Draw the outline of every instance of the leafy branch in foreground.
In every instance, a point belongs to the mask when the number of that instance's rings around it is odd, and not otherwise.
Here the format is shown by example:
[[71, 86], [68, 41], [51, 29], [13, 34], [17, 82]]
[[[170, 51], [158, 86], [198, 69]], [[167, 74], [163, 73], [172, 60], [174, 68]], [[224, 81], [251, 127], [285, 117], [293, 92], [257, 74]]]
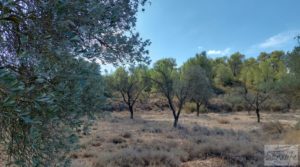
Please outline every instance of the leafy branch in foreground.
[[20, 0], [22, 1], [0, 1], [0, 10], [0, 109], [0, 142], [4, 144], [6, 153], [10, 156], [9, 162], [22, 166], [60, 166], [67, 165], [66, 155], [73, 147], [76, 140], [76, 129], [83, 124], [83, 116], [91, 117], [95, 112], [100, 111], [105, 99], [103, 95], [105, 89], [99, 66], [94, 61], [114, 64], [130, 62], [140, 62], [149, 63], [146, 47], [151, 43], [147, 40], [143, 40], [135, 30], [136, 16], [140, 6], [145, 4], [146, 0], [110, 1], [103, 0], [95, 1], [67, 0], [59, 1]]

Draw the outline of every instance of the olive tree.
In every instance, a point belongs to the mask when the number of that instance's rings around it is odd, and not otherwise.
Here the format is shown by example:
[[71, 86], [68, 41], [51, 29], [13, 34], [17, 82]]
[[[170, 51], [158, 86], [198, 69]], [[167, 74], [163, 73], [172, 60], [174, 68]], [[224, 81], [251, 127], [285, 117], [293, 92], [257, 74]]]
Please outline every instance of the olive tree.
[[209, 79], [206, 74], [205, 70], [199, 66], [193, 65], [191, 66], [187, 65], [183, 65], [182, 71], [183, 69], [183, 74], [188, 82], [190, 82], [189, 85], [190, 94], [188, 98], [188, 99], [196, 104], [197, 117], [200, 113], [200, 109], [201, 105], [205, 105], [206, 108], [206, 105], [207, 107], [208, 101], [212, 96], [213, 95], [213, 91], [210, 80]]
[[183, 73], [184, 72], [180, 71], [176, 68], [176, 64], [175, 59], [169, 58], [165, 58], [167, 59], [162, 59], [153, 64], [155, 65], [154, 66], [151, 75], [151, 79], [153, 82], [157, 90], [167, 99], [169, 106], [169, 107], [172, 112], [174, 119], [173, 127], [177, 127], [180, 115], [184, 105], [188, 98], [190, 94], [191, 89], [190, 88], [190, 83], [188, 79]]
[[[274, 68], [274, 61], [272, 58], [268, 58], [262, 61], [257, 61], [251, 60], [247, 62], [248, 64], [244, 66], [241, 72], [241, 75], [240, 80], [243, 84], [244, 88], [242, 92], [245, 100], [251, 107], [255, 109], [257, 117], [257, 122], [260, 122], [260, 111], [262, 106], [272, 95], [273, 94], [277, 84], [280, 79], [283, 76], [285, 68], [278, 68], [282, 70], [278, 70], [277, 68]], [[284, 65], [279, 62], [278, 61], [278, 66], [282, 66]]]
[[76, 141], [76, 129], [82, 125], [82, 117], [93, 113], [101, 109], [101, 105], [104, 101], [103, 96], [104, 85], [100, 73], [100, 68], [95, 62], [116, 64], [130, 62], [149, 62], [146, 47], [151, 43], [147, 40], [143, 40], [135, 29], [136, 21], [136, 15], [141, 6], [145, 4], [147, 0], [108, 1], [104, 0], [90, 1], [73, 0], [55, 1], [21, 0], [17, 1], [0, 1], [0, 97], [1, 101], [0, 106], [0, 142], [6, 145], [5, 150], [11, 161], [21, 166], [63, 166], [66, 161], [58, 162], [65, 159], [65, 153], [71, 149], [70, 144]]
[[130, 118], [133, 119], [134, 106], [136, 103], [141, 94], [149, 84], [147, 73], [147, 69], [148, 70], [146, 66], [139, 66], [137, 67], [131, 66], [128, 71], [124, 68], [120, 67], [116, 70], [112, 77], [113, 77], [112, 85], [114, 89], [120, 93], [124, 102], [128, 105], [129, 113], [130, 111]]

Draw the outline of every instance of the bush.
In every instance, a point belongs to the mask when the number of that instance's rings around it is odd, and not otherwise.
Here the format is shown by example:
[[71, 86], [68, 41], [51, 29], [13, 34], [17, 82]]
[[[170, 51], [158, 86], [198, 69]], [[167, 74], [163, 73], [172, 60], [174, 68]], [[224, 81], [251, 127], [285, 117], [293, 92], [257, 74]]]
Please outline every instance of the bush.
[[121, 144], [126, 142], [126, 140], [120, 137], [113, 137], [112, 139], [111, 137], [111, 141], [110, 139], [111, 143], [116, 144]]
[[284, 128], [283, 124], [278, 121], [276, 122], [272, 122], [264, 123], [262, 128], [263, 128], [264, 131], [271, 134], [280, 134], [284, 132]]
[[196, 104], [192, 103], [186, 103], [184, 106], [184, 111], [187, 113], [191, 113], [196, 112]]
[[132, 136], [133, 135], [129, 132], [126, 132], [121, 135], [123, 138], [131, 138]]
[[208, 110], [215, 112], [225, 112], [223, 111], [227, 112], [231, 112], [232, 110], [232, 109], [231, 105], [224, 103], [222, 104], [209, 104], [207, 108], [208, 108]]
[[148, 127], [144, 127], [140, 130], [143, 132], [154, 133], [162, 133], [162, 130], [160, 128]]
[[236, 105], [235, 108], [236, 111], [243, 111], [244, 110], [244, 106], [242, 105]]
[[280, 105], [276, 104], [278, 105], [273, 105], [269, 108], [271, 108], [271, 111], [276, 112], [283, 111], [284, 109], [284, 107]]

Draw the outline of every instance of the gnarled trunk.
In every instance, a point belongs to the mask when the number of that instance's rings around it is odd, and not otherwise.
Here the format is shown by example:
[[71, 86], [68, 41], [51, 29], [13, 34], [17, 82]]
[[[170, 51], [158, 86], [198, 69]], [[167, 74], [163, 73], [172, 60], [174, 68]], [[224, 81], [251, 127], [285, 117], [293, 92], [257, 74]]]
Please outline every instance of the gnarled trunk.
[[178, 124], [179, 117], [177, 116], [175, 116], [174, 119], [173, 127], [176, 128]]
[[258, 112], [260, 112], [259, 108], [256, 108], [257, 122], [260, 123], [260, 113]]
[[197, 116], [199, 117], [200, 111], [200, 106], [201, 104], [200, 103], [196, 103]]
[[130, 114], [130, 118], [133, 119], [133, 106], [130, 105], [129, 108]]

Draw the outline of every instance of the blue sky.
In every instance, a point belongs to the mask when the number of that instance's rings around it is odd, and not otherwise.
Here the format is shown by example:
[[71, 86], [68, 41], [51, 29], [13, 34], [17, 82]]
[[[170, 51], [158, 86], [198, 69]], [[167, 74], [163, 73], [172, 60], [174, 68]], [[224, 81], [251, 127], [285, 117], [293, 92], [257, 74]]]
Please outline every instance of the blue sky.
[[269, 52], [273, 50], [290, 50], [298, 43], [293, 39], [296, 34], [300, 34], [300, 21], [299, 14], [300, 0], [152, 0], [150, 5], [146, 5], [146, 11], [139, 13], [138, 18], [137, 29], [143, 38], [151, 40], [152, 44], [149, 48], [151, 58], [154, 62], [159, 59], [169, 57], [176, 58], [178, 65], [180, 65], [189, 58], [202, 51], [207, 51], [209, 57], [214, 58], [229, 55], [234, 52], [239, 51], [249, 57], [256, 57], [260, 52], [264, 51]]

